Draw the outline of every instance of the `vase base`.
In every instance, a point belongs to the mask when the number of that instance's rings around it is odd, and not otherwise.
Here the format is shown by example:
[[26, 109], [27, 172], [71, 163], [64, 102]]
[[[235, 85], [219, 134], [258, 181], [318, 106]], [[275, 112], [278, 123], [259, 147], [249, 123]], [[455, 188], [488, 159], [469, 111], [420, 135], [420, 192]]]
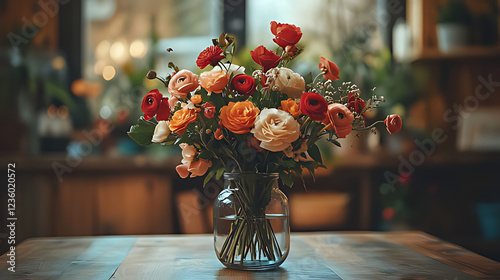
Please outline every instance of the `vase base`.
[[245, 261], [242, 263], [229, 264], [223, 263], [227, 268], [238, 270], [260, 271], [267, 270], [275, 269], [277, 268], [283, 263], [284, 259], [280, 260], [282, 261], [261, 261], [257, 260], [253, 261], [249, 260], [250, 261]]

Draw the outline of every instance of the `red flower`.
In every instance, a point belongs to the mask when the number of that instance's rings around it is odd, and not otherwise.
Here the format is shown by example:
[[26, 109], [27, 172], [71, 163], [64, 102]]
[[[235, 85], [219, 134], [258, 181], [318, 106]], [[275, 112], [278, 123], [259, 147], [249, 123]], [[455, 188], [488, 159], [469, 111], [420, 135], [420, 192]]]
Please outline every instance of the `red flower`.
[[319, 61], [320, 59], [319, 68], [323, 73], [325, 75], [323, 75], [326, 80], [330, 80], [334, 81], [339, 80], [339, 71], [340, 73], [338, 66], [334, 63], [321, 56], [320, 55]]
[[149, 120], [153, 118], [157, 113], [161, 103], [163, 96], [157, 89], [150, 91], [144, 98], [141, 107], [141, 109], [144, 114], [144, 116], [145, 120]]
[[168, 102], [168, 98], [164, 98], [162, 99], [157, 112], [156, 119], [158, 121], [167, 121], [169, 118], [171, 111], [170, 112], [170, 107]]
[[257, 47], [254, 51], [250, 51], [252, 59], [258, 64], [262, 66], [263, 68], [263, 72], [267, 72], [270, 69], [277, 66], [279, 64], [280, 60], [280, 56], [276, 55], [276, 53], [272, 51], [267, 50], [264, 46], [260, 45], [262, 46]]
[[244, 74], [241, 74], [234, 76], [231, 82], [230, 89], [236, 91], [240, 94], [247, 95], [253, 95], [256, 85], [254, 78], [248, 75]]
[[393, 115], [386, 116], [388, 117], [384, 120], [385, 125], [386, 124], [388, 132], [391, 134], [393, 134], [401, 130], [402, 124], [402, 120], [400, 117], [400, 116], [393, 114]]
[[217, 65], [217, 63], [223, 59], [224, 59], [224, 55], [220, 55], [223, 51], [222, 49], [216, 46], [210, 46], [201, 52], [198, 57], [196, 63], [199, 68], [202, 69], [209, 65], [209, 64], [213, 66]]
[[328, 106], [328, 104], [324, 98], [320, 94], [311, 92], [306, 92], [301, 96], [300, 105], [300, 110], [305, 114], [315, 121], [321, 121], [325, 119]]
[[215, 114], [216, 110], [215, 106], [208, 102], [203, 105], [204, 109], [204, 116], [208, 118], [213, 118]]
[[[354, 93], [350, 93], [348, 96], [347, 107], [353, 112], [357, 112], [355, 113], [361, 114], [366, 105], [366, 104], [363, 99], [360, 98], [355, 96]], [[365, 112], [363, 112], [362, 116], [366, 115], [365, 114]]]
[[284, 49], [290, 45], [295, 45], [301, 39], [302, 33], [300, 28], [295, 26], [296, 25], [278, 23], [272, 20], [271, 25], [271, 31], [274, 36], [275, 34], [274, 42]]

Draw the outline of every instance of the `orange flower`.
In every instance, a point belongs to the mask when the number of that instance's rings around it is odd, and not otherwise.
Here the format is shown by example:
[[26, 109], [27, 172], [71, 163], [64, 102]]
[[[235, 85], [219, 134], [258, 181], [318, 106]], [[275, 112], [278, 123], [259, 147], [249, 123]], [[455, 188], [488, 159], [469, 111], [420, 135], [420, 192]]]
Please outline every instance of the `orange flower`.
[[209, 93], [213, 92], [217, 93], [221, 93], [224, 88], [229, 82], [229, 77], [225, 71], [223, 70], [217, 70], [213, 71], [214, 70], [210, 71], [204, 72], [200, 74], [200, 83], [202, 87], [206, 89]]
[[215, 138], [218, 140], [224, 139], [223, 138], [223, 134], [221, 129], [219, 127], [214, 134]]
[[325, 75], [323, 75], [325, 79], [334, 81], [339, 80], [339, 71], [340, 73], [338, 66], [334, 63], [321, 56], [320, 55], [319, 61], [320, 59], [319, 68], [323, 73]]
[[193, 95], [190, 100], [192, 100], [190, 101], [194, 104], [198, 104], [202, 102], [202, 96], [198, 94], [197, 95]]
[[220, 113], [220, 118], [223, 125], [225, 127], [232, 132], [238, 134], [248, 133], [253, 126], [256, 118], [260, 111], [251, 101], [244, 101], [242, 102], [231, 102], [226, 106], [222, 107]]
[[186, 131], [187, 125], [195, 121], [196, 121], [197, 117], [196, 110], [192, 109], [190, 109], [186, 107], [174, 113], [170, 122], [169, 123], [169, 127], [171, 131], [178, 134], [182, 134]]
[[302, 113], [300, 109], [299, 104], [290, 98], [287, 100], [283, 100], [281, 101], [281, 105], [278, 109], [285, 111], [289, 113], [295, 118], [299, 117]]

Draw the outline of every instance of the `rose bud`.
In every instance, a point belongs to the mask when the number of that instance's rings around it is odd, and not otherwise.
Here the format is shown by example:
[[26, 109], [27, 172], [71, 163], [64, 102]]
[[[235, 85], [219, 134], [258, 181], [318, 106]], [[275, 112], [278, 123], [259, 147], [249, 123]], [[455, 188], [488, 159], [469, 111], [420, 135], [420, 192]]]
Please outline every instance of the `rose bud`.
[[235, 91], [243, 95], [253, 95], [254, 91], [255, 91], [256, 85], [254, 78], [248, 75], [244, 74], [240, 74], [232, 78], [230, 89]]
[[301, 39], [302, 35], [301, 29], [291, 24], [286, 24], [278, 23], [275, 21], [271, 21], [271, 31], [274, 36], [275, 34], [274, 42], [284, 49], [290, 45], [294, 46]]
[[250, 51], [252, 59], [258, 64], [262, 66], [263, 68], [263, 72], [267, 72], [270, 69], [275, 67], [279, 64], [281, 57], [274, 52], [275, 51], [270, 51], [265, 48], [265, 47], [261, 45], [254, 50]]
[[141, 105], [141, 109], [144, 114], [144, 116], [145, 120], [149, 120], [153, 118], [157, 113], [159, 107], [162, 100], [163, 96], [157, 89], [151, 91], [145, 96]]
[[402, 120], [399, 115], [392, 114], [394, 115], [392, 115], [387, 116], [387, 117], [384, 121], [385, 124], [389, 133], [392, 134], [393, 134], [401, 130], [402, 126]]
[[146, 76], [148, 80], [149, 79], [155, 79], [157, 77], [157, 73], [156, 72], [151, 70], [151, 71], [148, 72]]
[[204, 116], [208, 118], [213, 118], [215, 114], [216, 110], [215, 106], [208, 102], [203, 105], [204, 109]]
[[320, 61], [319, 65], [319, 69], [323, 72], [324, 75], [323, 75], [326, 80], [330, 80], [334, 81], [339, 80], [339, 71], [340, 73], [338, 66], [334, 63], [321, 56], [319, 59]]

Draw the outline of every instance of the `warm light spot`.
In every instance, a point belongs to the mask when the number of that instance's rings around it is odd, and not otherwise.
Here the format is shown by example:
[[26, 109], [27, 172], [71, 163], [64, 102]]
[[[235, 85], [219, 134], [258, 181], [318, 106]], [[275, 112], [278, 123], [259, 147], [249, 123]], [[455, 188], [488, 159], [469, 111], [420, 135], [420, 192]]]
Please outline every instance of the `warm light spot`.
[[139, 58], [143, 57], [146, 53], [147, 52], [147, 48], [144, 42], [140, 40], [135, 40], [130, 46], [129, 52], [130, 50], [130, 55], [135, 58]]
[[111, 117], [112, 113], [112, 111], [110, 107], [105, 105], [105, 106], [102, 107], [99, 112], [100, 117], [104, 119], [109, 119]]
[[71, 92], [77, 96], [81, 96], [86, 94], [87, 88], [86, 82], [82, 79], [78, 79], [74, 81], [73, 82], [71, 85]]
[[123, 43], [118, 41], [112, 44], [110, 50], [110, 55], [114, 60], [118, 61], [122, 61], [125, 55], [126, 55], [126, 51], [125, 47]]
[[97, 57], [103, 59], [103, 58], [107, 58], [110, 50], [110, 42], [106, 40], [102, 41], [97, 45], [95, 52]]
[[58, 114], [62, 119], [66, 119], [67, 118], [69, 114], [69, 110], [67, 106], [63, 105], [58, 109]]
[[102, 75], [104, 67], [106, 66], [105, 62], [101, 60], [100, 60], [96, 62], [94, 66], [94, 72], [98, 75]]
[[396, 212], [394, 208], [390, 207], [386, 208], [385, 208], [382, 213], [382, 217], [384, 220], [388, 220], [393, 218], [394, 217]]
[[49, 117], [53, 117], [56, 116], [57, 112], [57, 107], [54, 105], [50, 105], [48, 109], [47, 110], [47, 114]]
[[56, 56], [52, 61], [52, 67], [57, 70], [59, 70], [63, 69], [65, 65], [65, 61], [63, 57], [59, 56]]
[[104, 67], [102, 75], [104, 79], [108, 81], [114, 78], [114, 77], [116, 73], [115, 68], [113, 66], [109, 66], [109, 65]]

